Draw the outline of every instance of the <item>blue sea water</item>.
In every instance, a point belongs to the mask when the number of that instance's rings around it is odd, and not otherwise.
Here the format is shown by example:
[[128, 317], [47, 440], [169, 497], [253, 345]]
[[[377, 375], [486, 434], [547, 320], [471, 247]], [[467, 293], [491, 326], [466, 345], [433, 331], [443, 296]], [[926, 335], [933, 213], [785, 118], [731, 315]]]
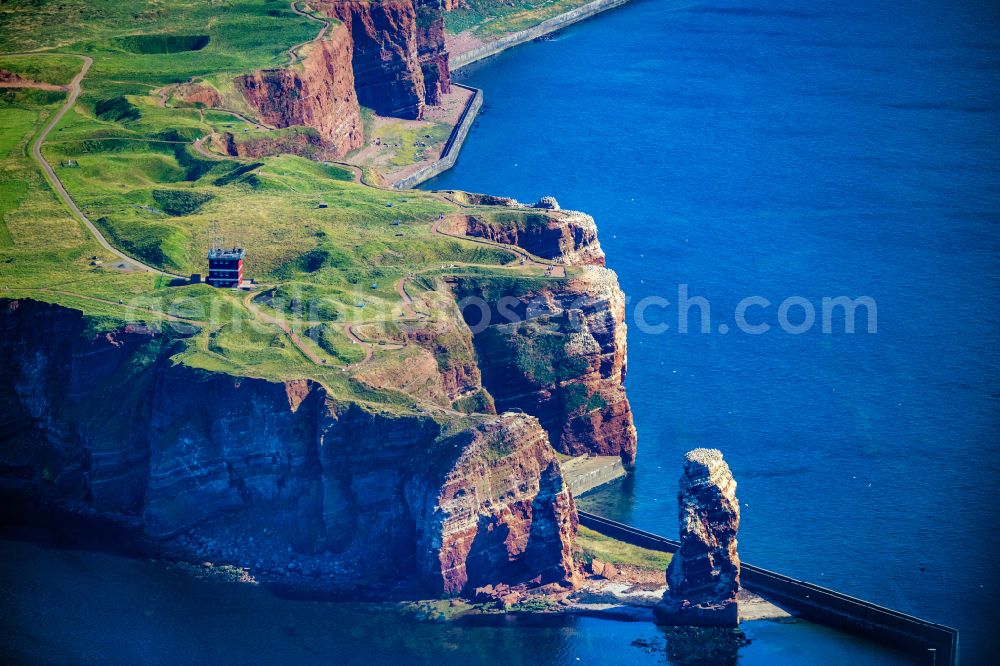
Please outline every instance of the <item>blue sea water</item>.
[[114, 540], [76, 520], [24, 526], [15, 521], [0, 521], [0, 610], [0, 661], [6, 664], [336, 664], [340, 666], [409, 665], [515, 666], [562, 665], [629, 666], [665, 664], [677, 666], [827, 666], [850, 663], [854, 666], [913, 666], [916, 662], [907, 655], [806, 622], [750, 621], [740, 627], [751, 644], [743, 648], [705, 658], [701, 640], [671, 638], [652, 623], [565, 616], [494, 616], [440, 623], [415, 620], [388, 605], [292, 599], [262, 587], [200, 579], [160, 561], [142, 559], [127, 548], [108, 547]]
[[[564, 207], [587, 211], [597, 219], [602, 244], [630, 300], [628, 390], [640, 439], [635, 476], [581, 500], [581, 506], [668, 536], [676, 531], [676, 484], [684, 451], [701, 445], [722, 449], [738, 481], [743, 513], [739, 550], [745, 560], [957, 627], [962, 631], [963, 664], [990, 663], [999, 649], [994, 617], [1000, 591], [993, 563], [1000, 548], [996, 495], [1000, 469], [1000, 365], [997, 296], [1000, 291], [1000, 7], [990, 2], [852, 0], [806, 3], [783, 0], [721, 0], [696, 3], [636, 0], [624, 7], [461, 72], [456, 79], [484, 90], [487, 108], [467, 141], [456, 167], [424, 187], [489, 192], [530, 200], [554, 194]], [[821, 332], [822, 297], [870, 297], [877, 305], [877, 332], [868, 334], [863, 307], [852, 335], [835, 316], [831, 334]], [[790, 335], [779, 327], [778, 305], [790, 296], [809, 300], [818, 320], [806, 333]], [[690, 331], [681, 335], [676, 304], [679, 284], [711, 303], [710, 332], [700, 333], [699, 308], [689, 310]], [[772, 306], [750, 308], [746, 319], [771, 325], [766, 334], [746, 334], [736, 326], [735, 306], [747, 296], [764, 296]], [[671, 325], [666, 333], [643, 332], [636, 322], [636, 306], [652, 297], [664, 297], [674, 305], [645, 309], [647, 323]], [[787, 316], [793, 325], [804, 319], [801, 301]]]

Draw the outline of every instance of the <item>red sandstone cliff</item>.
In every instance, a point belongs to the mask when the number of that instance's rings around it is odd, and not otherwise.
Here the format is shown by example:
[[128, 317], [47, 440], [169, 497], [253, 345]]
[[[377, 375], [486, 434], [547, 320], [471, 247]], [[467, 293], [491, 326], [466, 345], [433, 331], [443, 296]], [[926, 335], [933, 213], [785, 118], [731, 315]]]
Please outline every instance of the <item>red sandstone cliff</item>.
[[[280, 128], [304, 126], [318, 130], [317, 138], [302, 135], [249, 144], [231, 153], [257, 157], [270, 151], [288, 152], [325, 159], [339, 157], [363, 145], [359, 102], [381, 115], [411, 119], [422, 118], [426, 105], [438, 105], [450, 88], [450, 73], [445, 41], [443, 0], [316, 0], [311, 6], [335, 21], [326, 37], [299, 48], [302, 61], [287, 68], [263, 70], [236, 78], [236, 85], [263, 123]], [[218, 104], [219, 100], [194, 89], [188, 91], [191, 103]]]
[[442, 230], [450, 233], [487, 239], [496, 242], [518, 246], [539, 257], [568, 265], [605, 265], [605, 255], [599, 244], [596, 225], [592, 217], [575, 211], [548, 211], [535, 210], [528, 212], [474, 213], [452, 217], [442, 226]]
[[450, 91], [451, 80], [450, 76], [449, 57], [445, 44], [445, 28], [444, 13], [449, 10], [447, 0], [415, 0], [418, 54], [424, 79], [424, 98], [427, 105], [435, 106], [441, 104], [441, 96]]
[[[627, 466], [634, 464], [637, 438], [624, 385], [626, 370], [626, 335], [624, 298], [613, 272], [603, 267], [585, 265], [574, 279], [546, 281], [530, 292], [507, 292], [507, 285], [482, 277], [461, 277], [452, 283], [459, 301], [470, 305], [463, 311], [472, 330], [484, 388], [492, 395], [498, 412], [515, 408], [537, 417], [558, 451], [573, 454], [619, 455]], [[485, 308], [489, 308], [489, 325], [484, 326], [481, 318]]]
[[316, 129], [323, 144], [339, 156], [363, 146], [363, 129], [351, 62], [353, 49], [350, 32], [345, 25], [334, 25], [325, 38], [301, 48], [302, 61], [289, 68], [263, 70], [236, 78], [236, 85], [263, 122], [281, 128], [297, 125], [303, 125]]
[[142, 328], [94, 333], [80, 312], [34, 301], [0, 301], [0, 474], [5, 486], [72, 499], [103, 512], [141, 517], [147, 534], [200, 557], [242, 565], [254, 572], [307, 570], [329, 589], [395, 589], [454, 594], [482, 584], [561, 581], [572, 577], [571, 550], [577, 517], [554, 454], [537, 420], [525, 415], [471, 416], [458, 423], [442, 423], [426, 415], [399, 415], [331, 398], [321, 386], [305, 380], [281, 383], [196, 370], [170, 362], [175, 340]]
[[[528, 290], [510, 291], [511, 284], [485, 277], [463, 276], [452, 283], [472, 333], [483, 384], [494, 400], [497, 411], [518, 408], [538, 418], [556, 449], [567, 454], [619, 455], [627, 466], [634, 464], [637, 438], [624, 385], [627, 364], [626, 347], [625, 300], [614, 273], [605, 267], [594, 220], [583, 213], [561, 210], [551, 197], [530, 208], [510, 199], [452, 192], [454, 199], [480, 208], [474, 212], [447, 220], [441, 230], [518, 246], [538, 256], [575, 268], [571, 279], [538, 281]], [[487, 322], [482, 319], [485, 310], [489, 312]]]
[[574, 574], [571, 545], [577, 528], [576, 510], [555, 455], [544, 432], [533, 418], [510, 414], [485, 420], [477, 427], [465, 431], [444, 443], [462, 451], [457, 459], [447, 456], [444, 466], [444, 482], [427, 489], [412, 483], [409, 489], [415, 504], [422, 504], [427, 511], [422, 521], [434, 527], [424, 532], [419, 551], [425, 559], [417, 568], [433, 576], [432, 587], [441, 588], [447, 593], [471, 592], [475, 587], [490, 584], [495, 580], [533, 581], [540, 584], [571, 580]]
[[318, 0], [313, 4], [317, 10], [344, 23], [349, 29], [353, 39], [353, 70], [360, 102], [381, 115], [412, 119], [421, 118], [426, 104], [440, 104], [440, 95], [450, 89], [450, 77], [444, 39], [443, 0]]

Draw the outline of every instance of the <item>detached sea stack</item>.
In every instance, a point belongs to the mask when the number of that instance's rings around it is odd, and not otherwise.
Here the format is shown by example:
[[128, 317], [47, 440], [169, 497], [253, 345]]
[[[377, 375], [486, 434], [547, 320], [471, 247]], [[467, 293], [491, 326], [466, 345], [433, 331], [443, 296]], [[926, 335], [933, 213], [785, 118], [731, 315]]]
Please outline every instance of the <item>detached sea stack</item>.
[[714, 627], [736, 627], [739, 623], [737, 596], [740, 586], [740, 562], [737, 552], [737, 535], [740, 519], [739, 504], [735, 493], [736, 483], [720, 451], [713, 449], [696, 449], [686, 454], [678, 495], [681, 548], [674, 556], [666, 571], [668, 588], [654, 612], [658, 623], [668, 625]]

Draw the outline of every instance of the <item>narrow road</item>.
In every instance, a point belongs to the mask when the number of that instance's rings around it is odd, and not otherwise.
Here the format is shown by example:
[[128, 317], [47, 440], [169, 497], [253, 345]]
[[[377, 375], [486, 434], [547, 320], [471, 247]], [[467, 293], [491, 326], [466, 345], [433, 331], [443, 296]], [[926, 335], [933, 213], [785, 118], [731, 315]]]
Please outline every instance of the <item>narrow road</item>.
[[80, 71], [69, 84], [67, 99], [36, 138], [31, 147], [32, 156], [42, 169], [54, 190], [63, 203], [87, 228], [103, 248], [122, 260], [128, 269], [150, 272], [169, 277], [182, 277], [145, 264], [129, 256], [112, 246], [97, 227], [76, 204], [67, 191], [51, 166], [44, 158], [41, 151], [42, 145], [50, 132], [73, 106], [80, 94], [82, 81], [93, 62], [89, 56], [78, 55], [84, 63]]

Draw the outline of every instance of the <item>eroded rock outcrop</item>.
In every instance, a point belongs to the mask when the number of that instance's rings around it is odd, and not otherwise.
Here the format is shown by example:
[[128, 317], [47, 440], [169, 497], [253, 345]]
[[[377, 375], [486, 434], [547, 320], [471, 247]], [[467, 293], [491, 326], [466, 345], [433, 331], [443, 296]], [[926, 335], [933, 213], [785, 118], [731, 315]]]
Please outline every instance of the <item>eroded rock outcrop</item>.
[[381, 115], [411, 119], [421, 118], [426, 104], [439, 104], [441, 95], [450, 90], [450, 75], [444, 41], [443, 0], [319, 0], [313, 4], [321, 12], [344, 23], [348, 28], [353, 40], [353, 70], [360, 102]]
[[253, 159], [282, 154], [291, 154], [315, 160], [334, 160], [343, 156], [343, 147], [331, 146], [316, 132], [311, 128], [295, 127], [284, 130], [250, 134], [235, 134], [231, 132], [219, 132], [211, 135], [211, 146], [217, 151], [227, 155]]
[[462, 451], [456, 459], [446, 458], [444, 482], [427, 489], [412, 486], [409, 490], [413, 503], [427, 508], [421, 522], [434, 526], [423, 533], [420, 551], [425, 559], [418, 568], [434, 577], [431, 587], [440, 587], [447, 593], [471, 592], [475, 587], [497, 581], [532, 581], [539, 584], [572, 580], [574, 573], [571, 546], [577, 527], [576, 509], [545, 433], [534, 418], [509, 414], [486, 421], [444, 443]]
[[484, 386], [494, 398], [497, 412], [517, 408], [538, 418], [556, 449], [567, 454], [619, 455], [627, 466], [634, 463], [637, 437], [623, 383], [626, 375], [626, 336], [624, 296], [612, 271], [600, 266], [582, 266], [571, 280], [525, 281], [517, 291], [506, 281], [471, 276], [454, 279], [453, 287], [472, 332]]
[[496, 242], [518, 246], [539, 257], [568, 265], [605, 265], [605, 256], [598, 240], [596, 225], [592, 217], [581, 212], [552, 210], [547, 212], [535, 211], [502, 212], [453, 216], [442, 229], [451, 233], [487, 239]]
[[191, 548], [197, 557], [216, 557], [255, 569], [309, 569], [332, 589], [405, 589], [454, 595], [482, 584], [559, 581], [572, 579], [571, 552], [576, 516], [556, 458], [538, 421], [526, 415], [474, 416], [446, 423], [424, 414], [397, 414], [331, 398], [323, 387], [310, 381], [275, 382], [197, 370], [171, 362], [177, 340], [141, 327], [97, 332], [78, 311], [31, 301], [0, 301], [0, 393], [4, 407], [0, 412], [0, 476], [6, 486], [71, 499], [103, 512], [140, 517], [148, 536]]
[[668, 589], [654, 611], [658, 622], [666, 625], [734, 627], [739, 623], [737, 596], [740, 588], [740, 562], [737, 551], [737, 535], [740, 519], [740, 509], [736, 494], [736, 483], [720, 451], [713, 449], [696, 449], [686, 454], [678, 494], [681, 548], [674, 556], [667, 569]]
[[190, 82], [185, 84], [176, 85], [170, 92], [171, 96], [182, 103], [210, 108], [222, 106], [222, 97], [216, 89], [205, 83]]
[[348, 26], [334, 24], [325, 38], [300, 48], [301, 62], [291, 67], [263, 70], [239, 77], [234, 81], [250, 106], [255, 109], [262, 122], [280, 128], [301, 125], [314, 128], [323, 144], [339, 157], [363, 145], [363, 130], [352, 62], [352, 41]]

